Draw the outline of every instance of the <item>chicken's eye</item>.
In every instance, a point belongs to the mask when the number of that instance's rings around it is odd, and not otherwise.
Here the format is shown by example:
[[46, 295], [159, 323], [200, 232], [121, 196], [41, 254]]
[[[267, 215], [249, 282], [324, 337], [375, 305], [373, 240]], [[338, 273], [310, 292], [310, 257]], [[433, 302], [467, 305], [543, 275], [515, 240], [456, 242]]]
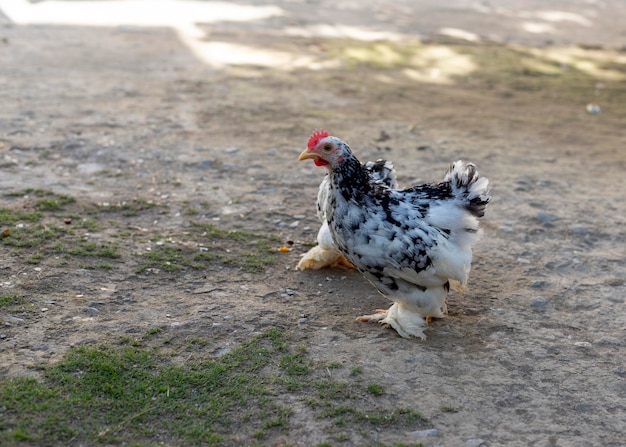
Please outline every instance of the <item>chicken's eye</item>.
[[323, 146], [322, 150], [327, 153], [331, 151], [332, 150], [332, 146], [331, 144], [327, 144]]

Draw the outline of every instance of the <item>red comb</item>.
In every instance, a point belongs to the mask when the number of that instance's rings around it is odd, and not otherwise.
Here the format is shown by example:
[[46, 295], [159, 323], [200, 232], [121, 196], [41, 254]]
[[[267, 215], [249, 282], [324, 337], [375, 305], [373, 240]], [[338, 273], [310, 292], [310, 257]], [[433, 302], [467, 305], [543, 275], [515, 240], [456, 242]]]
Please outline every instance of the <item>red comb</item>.
[[307, 143], [307, 147], [310, 148], [315, 147], [319, 141], [321, 139], [329, 136], [328, 132], [322, 129], [315, 129], [309, 138]]

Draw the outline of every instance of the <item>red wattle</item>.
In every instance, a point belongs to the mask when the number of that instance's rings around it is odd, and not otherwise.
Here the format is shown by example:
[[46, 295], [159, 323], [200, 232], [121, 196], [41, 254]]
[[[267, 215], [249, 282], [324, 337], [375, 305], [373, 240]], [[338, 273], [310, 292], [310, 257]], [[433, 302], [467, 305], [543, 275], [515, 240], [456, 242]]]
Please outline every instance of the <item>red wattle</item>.
[[314, 159], [314, 162], [316, 166], [322, 166], [330, 164], [326, 161], [321, 159]]

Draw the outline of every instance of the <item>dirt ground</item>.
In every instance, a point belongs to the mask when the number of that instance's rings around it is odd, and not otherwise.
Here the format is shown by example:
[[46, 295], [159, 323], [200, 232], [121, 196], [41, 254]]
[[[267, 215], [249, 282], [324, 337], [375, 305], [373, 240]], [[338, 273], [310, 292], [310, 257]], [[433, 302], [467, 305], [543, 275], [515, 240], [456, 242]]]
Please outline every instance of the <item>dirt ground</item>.
[[[367, 379], [384, 385], [388, 402], [418, 409], [431, 422], [432, 431], [379, 431], [365, 442], [356, 431], [346, 443], [422, 443], [426, 445], [626, 446], [626, 251], [626, 131], [626, 62], [625, 7], [619, 2], [499, 2], [499, 7], [459, 0], [444, 8], [433, 2], [372, 3], [367, 9], [352, 2], [256, 2], [267, 17], [249, 21], [228, 20], [198, 23], [199, 37], [175, 27], [20, 24], [5, 16], [0, 27], [0, 207], [17, 210], [32, 207], [33, 195], [16, 193], [34, 188], [75, 197], [68, 210], [82, 218], [86, 207], [122, 209], [125, 203], [151, 203], [144, 211], [95, 217], [102, 225], [82, 237], [100, 244], [114, 243], [121, 255], [103, 269], [44, 251], [33, 263], [33, 252], [0, 243], [0, 293], [28, 297], [24, 309], [0, 309], [0, 375], [38, 375], [37, 365], [53, 362], [78, 343], [105, 341], [158, 326], [181, 335], [210, 337], [205, 350], [218, 356], [264, 328], [278, 325], [306, 347], [311, 357], [361, 367]], [[293, 269], [316, 235], [315, 197], [323, 171], [296, 159], [312, 129], [322, 127], [348, 142], [361, 161], [383, 157], [393, 160], [402, 185], [439, 180], [451, 160], [470, 159], [491, 181], [493, 198], [483, 222], [485, 237], [476, 247], [468, 292], [450, 294], [448, 317], [431, 323], [426, 341], [402, 339], [393, 331], [355, 321], [355, 317], [389, 304], [357, 272], [341, 270], [299, 272]], [[275, 247], [292, 242], [289, 253], [275, 253], [276, 262], [257, 270], [212, 264], [208, 269], [139, 269], [142, 254], [166, 246], [205, 250], [193, 236], [193, 222], [274, 237]], [[306, 446], [325, 441], [324, 427], [298, 406], [283, 444]], [[48, 222], [63, 220], [63, 213], [51, 214]], [[0, 221], [1, 229], [19, 230]]]

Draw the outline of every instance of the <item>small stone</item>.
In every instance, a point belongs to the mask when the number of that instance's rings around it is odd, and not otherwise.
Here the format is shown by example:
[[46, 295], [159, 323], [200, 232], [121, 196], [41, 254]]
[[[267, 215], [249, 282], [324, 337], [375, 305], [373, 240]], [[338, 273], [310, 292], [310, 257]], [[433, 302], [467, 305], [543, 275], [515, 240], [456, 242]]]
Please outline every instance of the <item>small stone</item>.
[[296, 295], [297, 292], [295, 290], [289, 289], [285, 289], [285, 293], [289, 296], [292, 296]]
[[575, 233], [582, 235], [587, 234], [589, 233], [589, 229], [587, 227], [579, 225], [572, 225], [571, 227], [570, 225], [570, 230]]
[[588, 105], [587, 103], [586, 109], [587, 113], [592, 115], [599, 114], [601, 111], [601, 109], [599, 105], [598, 104], [590, 103]]
[[223, 348], [218, 348], [218, 349], [214, 351], [214, 355], [218, 357], [220, 357], [230, 352], [231, 350], [230, 348], [226, 347], [221, 347]]
[[303, 324], [308, 322], [308, 318], [306, 317], [301, 317], [303, 318], [299, 318], [298, 322], [299, 324]]
[[560, 220], [560, 217], [554, 214], [549, 213], [541, 211], [536, 214], [535, 219], [542, 223], [546, 226], [552, 226], [554, 221]]
[[475, 439], [468, 439], [464, 444], [470, 447], [479, 447], [485, 444], [485, 440], [477, 438]]
[[182, 328], [182, 324], [179, 322], [172, 322], [170, 325], [171, 329], [178, 329]]
[[295, 221], [290, 224], [289, 223], [289, 228], [296, 228], [299, 224], [301, 222], [297, 221]]
[[532, 282], [531, 281], [530, 287], [535, 288], [542, 288], [546, 286], [546, 281], [542, 280], [536, 280]]
[[92, 315], [96, 315], [100, 312], [99, 311], [97, 308], [93, 307], [86, 307], [84, 311], [89, 314]]
[[608, 278], [605, 282], [606, 285], [614, 287], [622, 286], [626, 281], [622, 278], [619, 278], [615, 277], [613, 278]]
[[418, 430], [416, 431], [410, 432], [411, 435], [418, 437], [435, 437], [439, 435], [439, 434], [438, 430], [433, 428], [433, 429]]
[[531, 306], [536, 309], [544, 309], [548, 306], [549, 302], [545, 297], [535, 297], [531, 302]]
[[101, 306], [107, 304], [103, 301], [91, 301], [86, 304], [90, 307], [98, 306]]
[[0, 339], [4, 339], [8, 337], [7, 336], [6, 334], [0, 334]]
[[207, 169], [211, 168], [213, 164], [213, 160], [207, 159], [203, 160], [197, 165], [198, 170], [199, 169]]

